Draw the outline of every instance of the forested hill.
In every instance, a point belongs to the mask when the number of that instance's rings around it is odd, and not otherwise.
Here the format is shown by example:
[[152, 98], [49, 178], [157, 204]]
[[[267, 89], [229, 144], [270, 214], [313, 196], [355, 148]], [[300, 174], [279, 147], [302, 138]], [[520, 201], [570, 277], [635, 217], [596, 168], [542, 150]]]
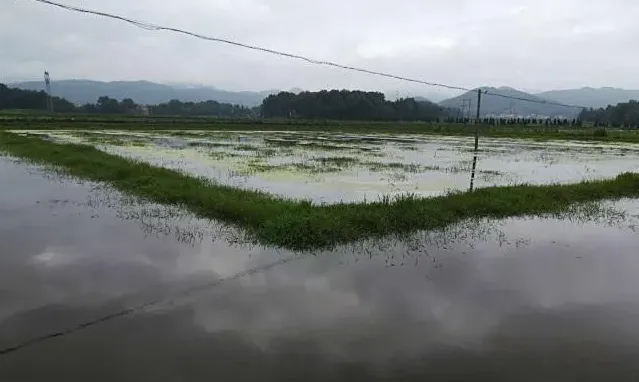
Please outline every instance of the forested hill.
[[607, 125], [615, 127], [639, 127], [639, 101], [633, 100], [625, 103], [620, 103], [615, 106], [609, 106], [605, 108], [583, 110], [579, 117], [582, 120], [594, 122], [599, 125]]
[[[76, 105], [62, 98], [56, 97], [52, 98], [55, 112], [64, 113], [130, 114], [177, 115], [202, 116], [212, 116], [226, 118], [247, 118], [259, 116], [259, 108], [252, 108], [213, 101], [193, 102], [183, 102], [176, 100], [156, 105], [146, 106], [137, 105], [131, 98], [126, 98], [120, 101], [106, 96], [100, 96], [95, 103], [87, 103], [80, 105]], [[47, 94], [43, 91], [24, 90], [10, 87], [0, 83], [0, 110], [14, 109], [19, 110], [32, 110], [47, 111]]]
[[[212, 116], [226, 118], [285, 118], [371, 120], [391, 121], [395, 120], [414, 121], [434, 121], [448, 116], [448, 110], [428, 101], [417, 101], [411, 98], [394, 101], [387, 101], [383, 93], [357, 91], [333, 91], [303, 92], [298, 95], [284, 92], [266, 98], [261, 107], [249, 108], [244, 106], [213, 101], [185, 102], [174, 100], [154, 105], [139, 105], [130, 98], [120, 100], [106, 96], [100, 96], [95, 103], [74, 104], [62, 98], [53, 97], [54, 111], [64, 113], [134, 114], [206, 116]], [[43, 91], [23, 90], [0, 84], [0, 110], [14, 109], [47, 111], [47, 94]]]
[[536, 95], [542, 98], [562, 103], [585, 106], [586, 107], [599, 108], [626, 102], [631, 99], [639, 99], [639, 90], [633, 90], [607, 87], [599, 88], [584, 87], [580, 89], [553, 90], [537, 94]]
[[[553, 117], [575, 117], [582, 110], [575, 108], [568, 108], [545, 103], [545, 99], [508, 87], [492, 88], [494, 87], [482, 87], [483, 90], [493, 94], [498, 94], [506, 97], [501, 97], [488, 94], [482, 97], [481, 106], [481, 116], [499, 116], [510, 115], [528, 117], [538, 116]], [[468, 102], [470, 102], [471, 115], [474, 117], [477, 103], [477, 91], [474, 90], [457, 97], [440, 102], [441, 106], [452, 108], [460, 108], [465, 104], [467, 108]], [[520, 99], [532, 100], [533, 102], [524, 101]]]
[[[34, 91], [11, 88], [0, 82], [0, 110], [5, 109], [47, 110], [47, 94], [43, 91]], [[62, 112], [72, 112], [76, 107], [70, 102], [64, 99], [57, 97], [53, 97], [52, 99], [55, 110], [58, 110]]]
[[370, 92], [342, 90], [330, 90], [332, 91], [304, 92], [297, 94], [286, 92], [268, 96], [263, 102], [261, 108], [262, 116], [266, 118], [289, 118], [314, 119], [391, 121], [434, 121], [448, 116], [451, 112], [450, 110], [428, 101], [417, 101], [412, 98], [400, 99], [396, 101], [386, 101], [384, 94], [379, 92]]
[[[53, 93], [72, 102], [83, 104], [94, 102], [101, 96], [106, 96], [121, 101], [125, 99], [130, 99], [139, 104], [155, 105], [168, 102], [175, 99], [180, 101], [197, 103], [209, 100], [214, 100], [220, 103], [235, 104], [251, 107], [259, 105], [265, 97], [274, 92], [270, 91], [258, 92], [243, 91], [237, 92], [221, 90], [211, 87], [180, 87], [144, 81], [121, 81], [107, 82], [87, 80], [60, 80], [51, 82]], [[26, 90], [44, 90], [44, 81], [31, 81], [12, 84], [10, 86]]]

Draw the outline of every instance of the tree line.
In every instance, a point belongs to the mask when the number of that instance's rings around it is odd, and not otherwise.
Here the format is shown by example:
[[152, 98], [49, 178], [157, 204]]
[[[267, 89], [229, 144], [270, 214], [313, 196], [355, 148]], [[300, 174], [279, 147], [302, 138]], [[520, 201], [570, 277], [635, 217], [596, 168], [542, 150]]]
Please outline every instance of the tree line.
[[[11, 88], [0, 82], [0, 110], [5, 109], [47, 110], [47, 94], [43, 91], [31, 91]], [[75, 105], [72, 103], [60, 97], [52, 97], [52, 100], [54, 109], [63, 112], [69, 112], [75, 110]]]
[[[401, 99], [394, 101], [387, 101], [383, 93], [341, 90], [314, 92], [303, 92], [299, 94], [284, 92], [266, 97], [261, 106], [252, 108], [214, 101], [194, 102], [183, 102], [176, 100], [156, 105], [139, 105], [129, 98], [120, 101], [103, 95], [94, 103], [77, 105], [58, 97], [52, 97], [55, 112], [66, 113], [133, 114], [206, 116], [213, 116], [225, 118], [281, 118], [390, 121], [437, 121], [454, 113], [451, 109], [447, 109], [428, 101], [418, 101], [412, 98]], [[0, 83], [0, 109], [46, 110], [47, 94], [43, 91], [35, 91], [10, 88]]]
[[370, 92], [342, 90], [325, 90], [317, 92], [302, 92], [298, 94], [287, 92], [282, 92], [266, 97], [261, 106], [261, 115], [265, 118], [331, 119], [338, 120], [404, 121], [436, 121], [447, 116], [453, 112], [429, 101], [418, 101], [412, 98], [407, 98], [390, 101], [386, 100], [384, 94], [379, 92]]
[[259, 108], [251, 108], [240, 105], [225, 103], [220, 103], [216, 101], [192, 102], [182, 102], [178, 100], [171, 100], [170, 102], [149, 106], [149, 113], [155, 115], [186, 115], [209, 116], [215, 116], [229, 118], [250, 118], [259, 117]]
[[138, 105], [133, 100], [128, 98], [121, 101], [104, 96], [98, 99], [96, 104], [86, 104], [78, 107], [76, 111], [87, 113], [116, 114], [164, 115], [201, 116], [211, 116], [225, 118], [251, 118], [259, 116], [259, 110], [239, 105], [224, 103], [220, 103], [216, 101], [190, 102], [182, 102], [178, 100], [172, 100], [168, 102], [155, 105]]
[[[176, 100], [155, 105], [139, 105], [129, 98], [120, 101], [106, 96], [101, 97], [94, 103], [76, 105], [63, 98], [52, 96], [54, 111], [62, 113], [179, 115], [190, 116], [211, 116], [223, 118], [273, 118], [388, 121], [438, 121], [452, 123], [472, 123], [472, 119], [460, 118], [457, 110], [442, 107], [432, 102], [406, 98], [393, 101], [386, 100], [383, 93], [341, 90], [324, 91], [315, 92], [302, 92], [298, 94], [287, 92], [282, 92], [266, 97], [260, 106], [252, 108], [214, 101], [192, 102], [183, 102]], [[604, 126], [634, 128], [639, 127], [639, 101], [632, 100], [628, 102], [597, 109], [584, 109], [577, 119], [512, 118], [482, 118], [481, 122], [490, 125], [511, 125], [580, 126], [587, 121], [599, 127]], [[11, 88], [0, 82], [0, 109], [47, 110], [47, 92]]]
[[[121, 114], [142, 115], [146, 114], [163, 115], [213, 116], [225, 118], [244, 118], [259, 117], [259, 110], [242, 106], [213, 101], [195, 102], [183, 102], [175, 100], [165, 103], [150, 106], [136, 104], [132, 99], [127, 98], [120, 101], [103, 95], [94, 103], [88, 103], [80, 105], [76, 105], [60, 97], [52, 97], [54, 111], [62, 113], [107, 114]], [[21, 110], [47, 110], [47, 93], [43, 91], [35, 91], [12, 88], [0, 83], [0, 110], [14, 109]]]
[[[582, 120], [577, 118], [570, 119], [566, 118], [543, 118], [521, 117], [506, 118], [494, 117], [482, 117], [480, 120], [480, 124], [492, 126], [509, 125], [535, 126], [546, 127], [568, 126], [575, 127], [579, 127], [583, 126]], [[465, 124], [474, 123], [475, 119], [464, 117], [447, 117], [443, 122], [459, 124]]]
[[610, 105], [605, 108], [593, 109], [584, 109], [581, 113], [579, 118], [585, 120], [592, 121], [597, 126], [605, 126], [629, 128], [639, 128], [639, 101], [631, 100], [625, 103], [620, 103], [615, 106]]

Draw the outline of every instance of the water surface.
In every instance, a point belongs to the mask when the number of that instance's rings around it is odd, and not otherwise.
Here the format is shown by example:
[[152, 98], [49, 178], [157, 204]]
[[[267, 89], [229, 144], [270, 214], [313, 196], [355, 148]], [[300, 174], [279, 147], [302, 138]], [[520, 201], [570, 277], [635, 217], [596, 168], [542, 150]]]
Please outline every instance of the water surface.
[[[0, 357], [0, 381], [62, 380], [67, 381], [170, 381], [203, 380], [248, 381], [315, 380], [319, 381], [396, 380], [551, 381], [636, 380], [639, 375], [639, 270], [638, 201], [607, 203], [601, 214], [587, 213], [572, 220], [550, 218], [512, 219], [496, 222], [468, 222], [441, 232], [417, 234], [411, 240], [358, 243], [325, 253], [299, 254], [242, 243], [240, 232], [194, 218], [178, 210], [142, 203], [93, 184], [61, 179], [35, 167], [0, 158], [0, 348], [155, 299], [167, 299], [147, 309]], [[207, 284], [211, 286], [183, 294], [185, 290]]]
[[[312, 132], [261, 132], [167, 131], [161, 132], [95, 131], [25, 132], [45, 135], [58, 140], [93, 144], [107, 152], [182, 171], [231, 186], [265, 191], [284, 197], [310, 200], [319, 203], [376, 201], [383, 196], [395, 196], [409, 193], [425, 197], [440, 195], [452, 190], [468, 190], [473, 157], [474, 138], [387, 134], [357, 134]], [[482, 138], [480, 143], [479, 164], [475, 186], [481, 187], [524, 184], [576, 183], [585, 180], [612, 178], [624, 172], [639, 172], [639, 145], [630, 143], [576, 142], [536, 142], [531, 140]]]

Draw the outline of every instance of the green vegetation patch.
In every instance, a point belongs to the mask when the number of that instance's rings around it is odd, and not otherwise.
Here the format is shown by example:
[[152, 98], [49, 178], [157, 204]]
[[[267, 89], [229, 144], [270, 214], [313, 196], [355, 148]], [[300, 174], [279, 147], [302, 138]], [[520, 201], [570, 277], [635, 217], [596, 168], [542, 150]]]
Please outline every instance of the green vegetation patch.
[[278, 150], [265, 148], [261, 148], [256, 152], [256, 156], [264, 158], [269, 157], [273, 157], [279, 155], [288, 155], [289, 153], [283, 150]]
[[[335, 132], [363, 134], [367, 136], [374, 134], [417, 134], [424, 136], [474, 136], [477, 127], [482, 137], [527, 139], [532, 141], [565, 140], [611, 142], [630, 142], [639, 143], [639, 129], [611, 129], [531, 125], [489, 125], [469, 126], [462, 123], [444, 122], [377, 122], [285, 119], [232, 119], [197, 117], [144, 116], [61, 114], [52, 115], [37, 113], [31, 114], [18, 114], [0, 117], [0, 129], [59, 130], [120, 130], [164, 132], [175, 136], [194, 137], [202, 137], [206, 136], [218, 138], [230, 137], [239, 132], [269, 131], [273, 132], [304, 133], [320, 133]], [[272, 138], [265, 140], [269, 145], [284, 146], [296, 146], [300, 141]], [[391, 141], [401, 145], [415, 145], [415, 140], [400, 138]], [[376, 144], [376, 141], [386, 141], [385, 137], [361, 137], [368, 144]], [[343, 150], [341, 146], [315, 143], [328, 149]]]
[[328, 165], [311, 162], [295, 163], [273, 164], [263, 163], [265, 162], [257, 161], [248, 161], [246, 170], [236, 172], [240, 175], [250, 175], [269, 172], [284, 172], [301, 173], [316, 174], [338, 172], [342, 171], [343, 168], [332, 165]]
[[237, 151], [259, 151], [262, 149], [258, 146], [257, 146], [246, 144], [242, 144], [235, 146], [234, 150], [235, 149]]
[[501, 218], [566, 212], [574, 204], [600, 200], [639, 196], [639, 174], [626, 173], [610, 180], [585, 182], [569, 185], [532, 186], [528, 185], [486, 188], [470, 193], [458, 193], [432, 198], [420, 198], [408, 195], [392, 199], [386, 198], [377, 202], [327, 205], [314, 205], [310, 202], [279, 198], [262, 192], [245, 190], [217, 184], [204, 179], [105, 153], [91, 146], [74, 144], [60, 144], [33, 137], [26, 137], [0, 131], [0, 149], [14, 156], [54, 166], [72, 176], [106, 183], [125, 193], [158, 203], [180, 206], [201, 217], [215, 219], [244, 228], [250, 236], [261, 243], [298, 250], [320, 249], [372, 237], [379, 237], [440, 228], [471, 218]]
[[299, 143], [299, 147], [301, 148], [308, 149], [320, 150], [329, 151], [337, 151], [348, 150], [349, 148], [347, 147], [336, 145], [324, 143], [310, 142], [306, 142], [308, 143]]
[[150, 144], [147, 140], [130, 138], [125, 139], [117, 137], [95, 136], [86, 138], [87, 142], [97, 145], [106, 145], [128, 147], [132, 146], [137, 147], [144, 147]]
[[300, 143], [296, 140], [278, 139], [264, 139], [264, 142], [269, 145], [277, 147], [291, 147], [296, 146]]
[[231, 143], [211, 142], [193, 141], [195, 142], [191, 142], [187, 143], [187, 146], [192, 147], [213, 148], [226, 148], [230, 149], [234, 148], [235, 145]]
[[465, 171], [461, 168], [455, 167], [445, 167], [434, 165], [424, 165], [416, 163], [387, 162], [378, 162], [370, 161], [361, 163], [370, 170], [368, 171], [375, 172], [385, 171], [387, 170], [402, 171], [408, 173], [419, 173], [429, 171], [453, 172], [452, 173]]
[[240, 154], [222, 151], [214, 151], [207, 154], [211, 159], [216, 160], [222, 160], [230, 158], [237, 158], [244, 157], [244, 156]]
[[313, 161], [323, 165], [334, 165], [340, 167], [345, 167], [350, 166], [356, 164], [360, 162], [357, 158], [349, 157], [320, 157], [318, 158], [314, 158]]

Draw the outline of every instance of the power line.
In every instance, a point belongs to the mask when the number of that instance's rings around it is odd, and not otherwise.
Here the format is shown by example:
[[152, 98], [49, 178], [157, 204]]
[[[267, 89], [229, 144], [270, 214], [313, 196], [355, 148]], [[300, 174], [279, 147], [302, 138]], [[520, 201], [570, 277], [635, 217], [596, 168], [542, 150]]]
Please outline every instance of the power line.
[[[125, 22], [145, 30], [158, 31], [163, 30], [188, 35], [200, 39], [217, 42], [303, 61], [313, 64], [327, 66], [394, 79], [453, 90], [470, 91], [478, 91], [480, 98], [482, 94], [535, 103], [574, 108], [586, 108], [582, 106], [571, 105], [538, 99], [530, 99], [506, 95], [480, 89], [474, 89], [411, 78], [373, 70], [345, 65], [329, 61], [315, 59], [299, 55], [242, 43], [226, 39], [207, 36], [184, 30], [170, 27], [156, 25], [108, 13], [62, 4], [47, 0], [31, 0], [41, 3], [76, 12], [95, 15]], [[65, 336], [107, 321], [133, 314], [171, 300], [170, 298], [159, 299], [113, 313], [91, 321], [85, 322], [68, 329], [51, 333], [30, 339], [14, 346], [0, 349], [0, 355], [5, 355], [36, 344], [55, 338]], [[297, 258], [290, 258], [282, 260], [257, 268], [238, 273], [228, 278], [222, 278], [209, 283], [182, 291], [178, 296], [184, 296], [216, 286], [226, 281], [240, 278], [273, 268], [291, 262]]]
[[[474, 91], [479, 90], [460, 86], [444, 84], [387, 73], [364, 68], [355, 67], [324, 60], [315, 59], [300, 55], [234, 41], [227, 39], [207, 36], [192, 32], [176, 28], [152, 24], [147, 22], [139, 21], [119, 15], [67, 5], [48, 0], [31, 0], [41, 3], [76, 12], [95, 15], [125, 22], [146, 30], [159, 31], [168, 31], [183, 34], [200, 39], [222, 43], [248, 49], [267, 53], [293, 59], [301, 60], [311, 64], [327, 66], [383, 77], [430, 86], [443, 88], [451, 90]], [[531, 99], [506, 95], [484, 90], [481, 92], [486, 95], [518, 100], [527, 102], [573, 108], [588, 108], [583, 106], [564, 104], [556, 102], [538, 99]]]
[[47, 0], [32, 0], [34, 1], [62, 8], [67, 10], [101, 16], [126, 22], [138, 27], [148, 30], [160, 31], [161, 30], [174, 32], [184, 34], [201, 39], [223, 43], [253, 50], [260, 51], [276, 55], [305, 61], [312, 64], [330, 66], [347, 70], [354, 71], [390, 78], [432, 86], [446, 88], [446, 89], [467, 91], [472, 89], [462, 87], [431, 82], [367, 69], [354, 67], [323, 60], [319, 60], [299, 55], [247, 44], [221, 38], [206, 36], [196, 33], [180, 29], [169, 27], [156, 25], [149, 23], [138, 21], [121, 16], [62, 4]]
[[510, 99], [531, 102], [541, 104], [571, 108], [579, 108], [583, 109], [588, 107], [583, 106], [567, 104], [541, 99], [529, 99], [521, 97], [506, 95], [484, 90], [482, 92], [483, 94]]
[[238, 279], [265, 271], [303, 258], [304, 257], [290, 257], [261, 266], [243, 271], [226, 278], [221, 278], [211, 282], [184, 290], [172, 297], [159, 299], [129, 308], [89, 321], [85, 322], [64, 330], [58, 331], [32, 338], [16, 345], [0, 349], [0, 356], [15, 352], [20, 350], [55, 338], [62, 337], [93, 326], [142, 311], [158, 305], [162, 303], [169, 302], [179, 297], [184, 297], [219, 285], [225, 282]]

